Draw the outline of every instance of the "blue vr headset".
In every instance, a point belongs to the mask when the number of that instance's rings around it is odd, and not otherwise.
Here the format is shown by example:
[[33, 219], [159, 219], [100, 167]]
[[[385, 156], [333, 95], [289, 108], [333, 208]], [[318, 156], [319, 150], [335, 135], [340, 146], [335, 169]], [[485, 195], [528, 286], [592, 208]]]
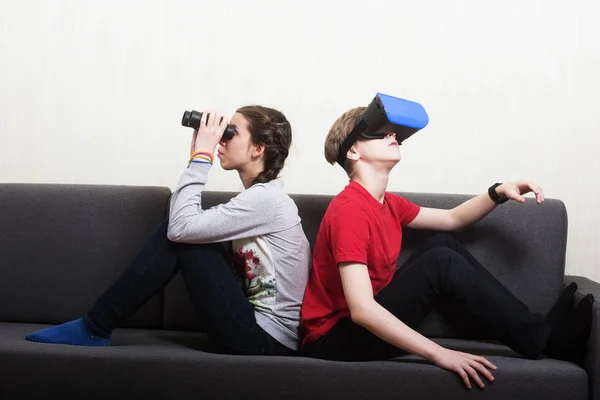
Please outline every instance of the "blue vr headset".
[[343, 167], [346, 157], [348, 151], [360, 136], [361, 137], [369, 140], [385, 138], [390, 133], [395, 133], [399, 144], [413, 134], [427, 125], [429, 121], [428, 115], [423, 107], [418, 103], [380, 93], [377, 93], [375, 97], [369, 105], [361, 117], [357, 118], [355, 126], [348, 136], [340, 146], [337, 160], [338, 164]]

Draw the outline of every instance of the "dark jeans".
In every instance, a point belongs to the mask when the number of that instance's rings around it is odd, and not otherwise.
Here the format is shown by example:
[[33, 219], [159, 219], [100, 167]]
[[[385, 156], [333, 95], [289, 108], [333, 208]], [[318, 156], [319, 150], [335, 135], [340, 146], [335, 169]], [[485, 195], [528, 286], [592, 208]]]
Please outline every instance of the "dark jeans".
[[253, 305], [248, 301], [241, 287], [230, 268], [227, 252], [222, 244], [207, 244], [203, 245], [175, 243], [168, 240], [167, 235], [168, 220], [164, 220], [156, 228], [140, 251], [123, 274], [97, 301], [84, 317], [85, 321], [97, 335], [106, 337], [125, 320], [132, 315], [147, 301], [170, 281], [177, 271], [181, 271], [191, 299], [199, 316], [205, 323], [209, 338], [223, 351], [231, 354], [266, 355], [291, 355], [295, 353], [275, 340], [258, 325], [255, 318]]
[[[535, 358], [540, 355], [548, 339], [550, 328], [541, 315], [531, 313], [525, 304], [518, 300], [477, 261], [460, 242], [445, 234], [438, 234], [412, 253], [410, 257], [395, 274], [390, 284], [375, 296], [375, 300], [409, 327], [416, 330], [434, 304], [443, 303], [446, 309], [461, 312], [466, 319], [471, 319], [488, 338], [499, 340], [525, 357]], [[406, 353], [382, 340], [366, 329], [356, 324], [349, 317], [339, 321], [326, 336], [319, 338], [315, 343], [305, 346], [306, 355], [335, 360], [368, 360], [392, 358]]]

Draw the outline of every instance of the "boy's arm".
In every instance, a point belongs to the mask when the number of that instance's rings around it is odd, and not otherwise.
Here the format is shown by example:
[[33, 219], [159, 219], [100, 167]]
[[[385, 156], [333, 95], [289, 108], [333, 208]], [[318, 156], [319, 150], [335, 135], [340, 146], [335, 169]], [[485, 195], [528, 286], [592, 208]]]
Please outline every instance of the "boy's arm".
[[366, 264], [350, 262], [339, 263], [340, 273], [345, 297], [348, 304], [353, 322], [364, 327], [383, 340], [401, 349], [428, 359], [438, 366], [456, 373], [461, 377], [467, 387], [471, 387], [469, 377], [475, 381], [480, 387], [485, 387], [477, 372], [487, 377], [490, 381], [494, 380], [492, 373], [485, 367], [496, 370], [495, 366], [485, 358], [444, 348], [410, 328], [374, 300], [370, 278]]
[[[478, 221], [490, 213], [497, 205], [490, 197], [487, 192], [466, 201], [453, 209], [447, 210], [422, 207], [415, 219], [406, 226], [411, 228], [449, 231], [462, 229]], [[524, 194], [531, 192], [535, 194], [537, 204], [541, 204], [544, 200], [543, 190], [531, 181], [521, 181], [504, 183], [496, 188], [496, 192], [499, 197], [515, 200], [520, 203], [524, 203], [525, 199]]]

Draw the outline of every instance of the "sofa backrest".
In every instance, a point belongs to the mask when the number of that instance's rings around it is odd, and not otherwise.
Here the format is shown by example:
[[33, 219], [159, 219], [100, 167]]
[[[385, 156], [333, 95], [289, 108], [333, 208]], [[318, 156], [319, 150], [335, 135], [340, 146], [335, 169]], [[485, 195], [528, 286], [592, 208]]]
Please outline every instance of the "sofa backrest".
[[[95, 299], [117, 279], [140, 248], [153, 228], [166, 217], [167, 204], [171, 193], [169, 188], [101, 185], [23, 184], [0, 184], [0, 321], [11, 322], [59, 323], [79, 317], [93, 305]], [[162, 292], [146, 304], [126, 325], [131, 326], [160, 328], [162, 321]]]
[[[92, 185], [23, 184], [0, 184], [0, 321], [58, 323], [81, 316], [101, 293], [120, 276], [158, 222], [166, 217], [170, 192], [167, 187], [152, 187]], [[505, 203], [481, 221], [455, 235], [502, 283], [535, 312], [545, 313], [557, 298], [564, 273], [567, 231], [567, 216], [564, 204], [560, 200], [548, 199], [539, 207], [530, 197], [526, 204]], [[168, 285], [127, 322], [126, 326], [190, 330], [202, 329], [202, 323], [197, 319], [179, 273]], [[291, 196], [297, 204], [305, 232], [312, 246], [323, 215], [333, 196], [301, 194]], [[432, 336], [463, 336], [462, 326], [453, 323], [435, 310], [420, 327], [422, 332]], [[399, 193], [408, 199], [424, 207], [451, 208], [472, 197], [463, 195]], [[398, 264], [402, 264], [416, 247], [435, 232], [405, 229], [402, 250]], [[224, 192], [204, 192], [203, 207], [207, 208], [229, 200], [236, 193]]]

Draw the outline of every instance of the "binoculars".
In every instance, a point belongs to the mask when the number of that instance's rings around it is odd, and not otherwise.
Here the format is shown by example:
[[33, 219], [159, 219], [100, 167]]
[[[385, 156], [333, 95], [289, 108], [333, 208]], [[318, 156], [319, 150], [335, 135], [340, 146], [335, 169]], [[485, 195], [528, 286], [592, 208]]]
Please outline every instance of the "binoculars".
[[[195, 129], [199, 129], [200, 124], [203, 113], [195, 110], [190, 111], [185, 111], [183, 115], [181, 124], [186, 127], [190, 127]], [[227, 125], [225, 131], [222, 136], [221, 141], [226, 141], [230, 140], [233, 136], [235, 132], [235, 125]], [[207, 119], [209, 118], [210, 114], [208, 114]]]

